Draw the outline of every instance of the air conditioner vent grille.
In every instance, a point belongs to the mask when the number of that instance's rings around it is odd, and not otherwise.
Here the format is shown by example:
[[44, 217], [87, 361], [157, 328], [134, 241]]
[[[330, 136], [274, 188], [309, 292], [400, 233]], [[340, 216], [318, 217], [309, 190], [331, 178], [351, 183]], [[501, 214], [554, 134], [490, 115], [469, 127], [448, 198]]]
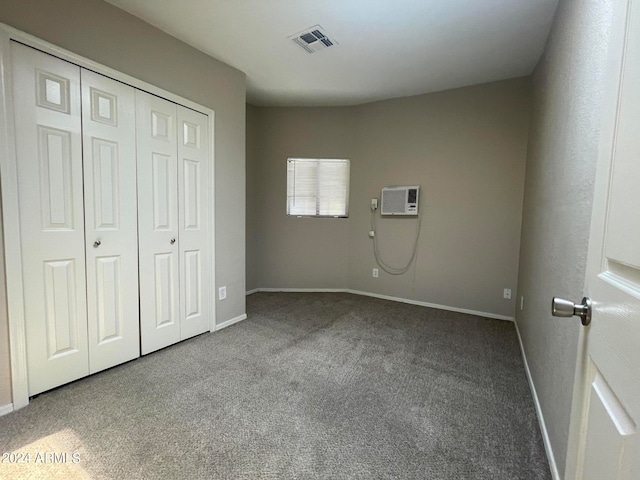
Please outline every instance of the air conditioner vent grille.
[[314, 53], [334, 46], [338, 44], [321, 26], [316, 25], [289, 37], [287, 37], [309, 53]]

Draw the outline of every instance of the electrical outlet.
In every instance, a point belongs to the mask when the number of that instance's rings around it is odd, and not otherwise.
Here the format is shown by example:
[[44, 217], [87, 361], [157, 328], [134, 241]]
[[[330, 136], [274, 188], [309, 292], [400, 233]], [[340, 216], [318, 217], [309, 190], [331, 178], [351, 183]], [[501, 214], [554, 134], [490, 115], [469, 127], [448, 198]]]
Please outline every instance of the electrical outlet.
[[377, 198], [373, 198], [372, 200], [371, 198], [371, 208], [372, 210], [376, 210], [378, 207], [378, 200]]
[[510, 299], [512, 298], [512, 294], [511, 289], [506, 288], [504, 289], [503, 298], [506, 299]]
[[375, 236], [375, 232], [374, 230], [370, 230], [368, 234], [370, 238], [374, 238]]
[[379, 276], [379, 270], [377, 268], [373, 268], [372, 276], [375, 278], [378, 278]]
[[219, 288], [219, 300], [223, 300], [226, 299], [227, 295], [226, 286], [224, 286]]
[[520, 310], [522, 311], [524, 308], [524, 296], [521, 296], [520, 301]]

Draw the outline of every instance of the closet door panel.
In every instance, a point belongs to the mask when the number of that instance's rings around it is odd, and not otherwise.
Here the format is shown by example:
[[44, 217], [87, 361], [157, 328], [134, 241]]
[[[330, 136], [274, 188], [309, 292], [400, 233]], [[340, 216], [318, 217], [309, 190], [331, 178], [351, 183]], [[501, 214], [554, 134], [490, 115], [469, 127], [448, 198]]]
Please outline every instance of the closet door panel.
[[84, 161], [86, 252], [89, 355], [90, 374], [130, 360], [140, 355], [139, 340], [138, 256], [137, 225], [135, 107], [135, 90], [131, 87], [96, 73], [82, 69], [82, 117]]
[[11, 42], [15, 121], [22, 257], [24, 285], [24, 300], [29, 380], [29, 394], [33, 395], [89, 374], [88, 355], [86, 303], [81, 122], [80, 89], [80, 67], [19, 44]]
[[138, 174], [138, 209], [141, 341], [142, 355], [180, 341], [179, 244], [177, 158], [177, 106], [172, 103], [136, 89], [137, 156]]
[[209, 189], [208, 116], [178, 105], [178, 178], [180, 237], [180, 313], [182, 321], [181, 340], [209, 331], [210, 273], [208, 251], [208, 219]]

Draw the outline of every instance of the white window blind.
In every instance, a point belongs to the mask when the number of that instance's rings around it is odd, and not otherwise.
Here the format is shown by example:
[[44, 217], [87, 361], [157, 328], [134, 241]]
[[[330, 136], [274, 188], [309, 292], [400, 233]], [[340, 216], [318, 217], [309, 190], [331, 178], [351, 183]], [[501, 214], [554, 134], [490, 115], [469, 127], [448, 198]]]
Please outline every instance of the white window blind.
[[348, 217], [348, 212], [350, 161], [346, 159], [324, 159], [290, 158], [287, 162], [287, 215], [301, 216]]

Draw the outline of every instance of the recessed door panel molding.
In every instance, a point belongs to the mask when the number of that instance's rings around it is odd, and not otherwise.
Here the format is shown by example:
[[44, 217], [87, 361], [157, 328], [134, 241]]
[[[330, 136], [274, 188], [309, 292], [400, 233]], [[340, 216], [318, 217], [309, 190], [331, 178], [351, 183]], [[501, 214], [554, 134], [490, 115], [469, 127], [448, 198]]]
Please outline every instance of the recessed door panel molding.
[[135, 90], [129, 86], [93, 72], [81, 69], [82, 86], [85, 210], [88, 328], [90, 374], [136, 358], [140, 355], [139, 343], [138, 272], [136, 153], [135, 122]]
[[613, 153], [615, 160], [612, 164], [609, 192], [610, 197], [607, 215], [607, 230], [605, 246], [607, 256], [622, 264], [640, 268], [640, 250], [636, 247], [640, 242], [640, 209], [631, 207], [640, 205], [640, 190], [637, 185], [640, 179], [637, 167], [640, 149], [640, 136], [637, 129], [640, 124], [640, 113], [637, 107], [640, 103], [640, 62], [633, 62], [629, 60], [640, 54], [640, 47], [634, 43], [640, 41], [640, 34], [636, 25], [640, 18], [632, 18], [640, 9], [634, 1], [635, 5], [630, 8], [629, 35], [626, 45], [626, 61], [624, 65], [624, 74], [620, 84], [620, 96], [616, 140]]
[[175, 126], [175, 115], [171, 112], [158, 110], [151, 110], [151, 135], [153, 139], [163, 141], [173, 145], [175, 142], [174, 124]]
[[158, 253], [154, 255], [155, 263], [154, 273], [155, 285], [155, 302], [156, 328], [163, 328], [172, 325], [177, 325], [176, 309], [174, 307], [176, 303], [174, 298], [178, 289], [176, 285], [177, 278], [175, 265], [176, 263], [176, 254], [170, 253]]
[[202, 269], [201, 256], [200, 251], [186, 251], [184, 256], [185, 274], [185, 317], [188, 321], [192, 317], [201, 315], [202, 303], [201, 295], [202, 291], [201, 281]]
[[38, 106], [49, 109], [68, 114], [71, 112], [70, 95], [70, 82], [68, 78], [62, 77], [50, 72], [39, 69], [36, 69], [36, 80], [37, 84], [36, 97], [36, 102]]
[[96, 298], [97, 302], [98, 326], [98, 345], [113, 341], [120, 340], [122, 337], [124, 329], [125, 318], [123, 310], [123, 303], [121, 283], [122, 279], [121, 274], [121, 264], [119, 255], [111, 257], [100, 257], [96, 258], [96, 281], [97, 293]]
[[172, 182], [177, 178], [174, 172], [175, 166], [175, 157], [153, 152], [151, 155], [152, 168], [153, 210], [153, 216], [154, 222], [153, 227], [155, 231], [163, 230], [168, 231], [176, 227], [175, 223], [176, 217], [172, 214], [171, 210], [176, 208], [176, 199], [175, 190], [176, 186]]
[[146, 354], [177, 342], [181, 339], [179, 271], [180, 267], [179, 258], [178, 199], [177, 158], [178, 148], [175, 129], [177, 124], [177, 105], [144, 92], [136, 90], [138, 192], [140, 291], [140, 314], [142, 354]]
[[118, 127], [118, 114], [117, 112], [118, 106], [117, 96], [107, 92], [94, 88], [90, 88], [91, 116], [92, 121]]
[[66, 354], [78, 352], [79, 343], [78, 338], [78, 315], [76, 310], [77, 298], [77, 290], [75, 282], [75, 263], [72, 259], [55, 261], [45, 262], [44, 277], [46, 304], [46, 322], [47, 352], [49, 360]]
[[[586, 433], [583, 456], [582, 475], [583, 480], [599, 480], [605, 478], [630, 478], [633, 459], [632, 452], [634, 445], [638, 446], [638, 438], [637, 427], [627, 411], [595, 365], [591, 364], [590, 369], [595, 373], [588, 390], [588, 394], [586, 418]], [[616, 470], [613, 476], [612, 466]]]
[[38, 125], [37, 132], [39, 146], [38, 151], [40, 162], [40, 198], [42, 221], [43, 230], [60, 229], [66, 229], [70, 230], [74, 229], [73, 214], [72, 167], [71, 132]]
[[209, 179], [208, 120], [207, 116], [178, 105], [178, 184], [179, 188], [180, 256], [182, 262], [180, 266], [181, 338], [184, 339], [210, 330], [209, 320], [210, 284], [211, 275], [208, 268], [202, 266], [209, 265], [208, 244], [209, 193], [208, 183]]
[[118, 229], [120, 216], [119, 171], [119, 165], [120, 161], [118, 147], [118, 143], [92, 137], [93, 182], [94, 222], [94, 230]]
[[202, 179], [200, 173], [200, 162], [187, 159], [183, 159], [184, 191], [183, 201], [184, 203], [184, 229], [187, 230], [201, 228], [200, 203], [201, 199], [199, 192]]
[[27, 345], [28, 393], [33, 395], [89, 374], [88, 357], [85, 263], [80, 88], [80, 68], [12, 41], [11, 48], [19, 204], [25, 326]]
[[192, 123], [188, 121], [184, 120], [183, 123], [183, 130], [182, 143], [184, 146], [198, 150], [201, 148], [201, 125]]
[[[606, 218], [605, 254], [606, 258], [605, 269], [612, 274], [609, 280], [617, 280], [636, 289], [636, 295], [640, 296], [640, 250], [635, 246], [640, 244], [640, 210], [636, 206], [640, 204], [640, 190], [638, 186], [640, 175], [637, 167], [640, 149], [640, 137], [637, 132], [640, 125], [640, 114], [636, 106], [640, 103], [640, 90], [637, 86], [640, 82], [640, 62], [626, 61], [624, 69], [624, 74], [620, 84], [620, 92], [616, 138], [613, 155], [616, 160], [612, 162], [609, 184], [609, 199]], [[632, 42], [640, 40], [640, 34], [631, 29], [629, 34], [637, 36], [632, 40], [628, 39], [626, 58], [632, 58], [640, 53], [640, 48]], [[632, 9], [635, 12], [640, 10], [635, 4]], [[631, 19], [630, 22], [637, 23], [640, 19]]]

